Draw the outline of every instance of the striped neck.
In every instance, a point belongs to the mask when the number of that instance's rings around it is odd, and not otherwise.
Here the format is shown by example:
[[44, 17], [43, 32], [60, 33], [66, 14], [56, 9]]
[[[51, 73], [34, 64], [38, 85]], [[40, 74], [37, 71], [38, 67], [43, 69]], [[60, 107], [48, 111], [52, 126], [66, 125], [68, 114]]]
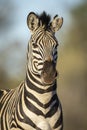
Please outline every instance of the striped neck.
[[24, 101], [27, 107], [27, 109], [39, 116], [39, 115], [45, 117], [45, 118], [50, 117], [57, 111], [58, 107], [59, 104], [57, 95], [56, 90], [56, 82], [52, 85], [47, 86], [43, 86], [39, 80], [38, 81], [39, 77], [38, 75], [34, 75], [28, 70], [26, 77], [25, 85], [24, 89], [24, 93], [22, 94], [24, 94], [23, 98], [24, 96]]

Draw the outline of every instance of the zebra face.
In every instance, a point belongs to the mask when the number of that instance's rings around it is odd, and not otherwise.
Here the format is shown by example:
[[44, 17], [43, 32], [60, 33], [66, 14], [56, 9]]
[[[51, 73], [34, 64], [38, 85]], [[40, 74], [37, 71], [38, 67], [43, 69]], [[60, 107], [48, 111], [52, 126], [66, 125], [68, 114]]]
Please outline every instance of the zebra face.
[[27, 22], [28, 26], [32, 33], [31, 38], [29, 44], [29, 50], [28, 54], [29, 64], [29, 70], [30, 70], [35, 74], [39, 75], [43, 84], [52, 84], [54, 82], [57, 75], [56, 67], [57, 57], [57, 48], [58, 44], [57, 40], [55, 36], [55, 32], [62, 26], [63, 20], [62, 18], [58, 18], [58, 16], [56, 15], [53, 20], [54, 21], [50, 22], [50, 17], [48, 14], [47, 16], [45, 12], [40, 16], [36, 15], [35, 13], [31, 13], [28, 15]]
[[57, 48], [58, 44], [54, 36], [55, 35], [50, 34], [52, 35], [49, 34], [52, 32], [46, 31], [44, 35], [44, 32], [42, 30], [42, 28], [39, 36], [38, 34], [36, 38], [35, 33], [32, 35], [30, 42], [31, 41], [29, 44], [30, 48], [29, 46], [30, 50], [29, 59], [31, 59], [30, 61], [31, 65], [28, 65], [33, 68], [31, 68], [32, 72], [38, 75], [38, 73], [41, 77], [42, 82], [46, 84], [50, 84], [53, 83], [53, 82], [55, 79], [57, 75], [56, 67], [57, 57]]

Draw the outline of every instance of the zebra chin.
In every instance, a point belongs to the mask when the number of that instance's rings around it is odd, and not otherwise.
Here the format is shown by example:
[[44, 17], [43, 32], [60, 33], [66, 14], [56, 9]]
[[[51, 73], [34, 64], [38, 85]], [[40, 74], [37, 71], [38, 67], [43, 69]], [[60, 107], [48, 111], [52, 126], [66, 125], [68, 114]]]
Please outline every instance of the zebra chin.
[[55, 64], [51, 61], [45, 61], [43, 67], [43, 69], [41, 73], [41, 79], [43, 84], [46, 85], [50, 85], [54, 83], [55, 83], [55, 81], [57, 77], [57, 73]]
[[41, 75], [42, 84], [45, 85], [51, 85], [55, 83], [56, 78], [52, 79], [54, 78], [50, 78], [42, 76]]

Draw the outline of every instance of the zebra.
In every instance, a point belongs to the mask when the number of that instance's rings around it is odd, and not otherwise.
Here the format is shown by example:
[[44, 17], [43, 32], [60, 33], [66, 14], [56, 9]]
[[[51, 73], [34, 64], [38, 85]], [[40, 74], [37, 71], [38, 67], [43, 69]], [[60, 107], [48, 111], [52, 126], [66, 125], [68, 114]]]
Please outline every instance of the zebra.
[[31, 11], [27, 17], [27, 23], [28, 27], [31, 32], [31, 36], [28, 44], [27, 51], [27, 60], [26, 75], [24, 80], [17, 88], [9, 90], [0, 90], [0, 130], [63, 130], [63, 120], [62, 107], [56, 91], [57, 85], [57, 79], [56, 81], [57, 76], [57, 72], [56, 68], [57, 58], [58, 54], [57, 53], [58, 42], [55, 36], [55, 34], [61, 27], [63, 23], [63, 17], [59, 18], [56, 14], [52, 21], [51, 20], [51, 16], [44, 11], [43, 13], [39, 15]]

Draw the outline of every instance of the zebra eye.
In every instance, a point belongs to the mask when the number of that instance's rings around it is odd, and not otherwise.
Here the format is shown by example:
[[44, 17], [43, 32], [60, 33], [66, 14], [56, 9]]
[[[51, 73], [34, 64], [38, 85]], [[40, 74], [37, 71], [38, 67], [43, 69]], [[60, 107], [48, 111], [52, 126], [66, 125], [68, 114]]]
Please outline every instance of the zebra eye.
[[36, 43], [34, 43], [31, 45], [35, 48], [37, 48], [38, 47]]

